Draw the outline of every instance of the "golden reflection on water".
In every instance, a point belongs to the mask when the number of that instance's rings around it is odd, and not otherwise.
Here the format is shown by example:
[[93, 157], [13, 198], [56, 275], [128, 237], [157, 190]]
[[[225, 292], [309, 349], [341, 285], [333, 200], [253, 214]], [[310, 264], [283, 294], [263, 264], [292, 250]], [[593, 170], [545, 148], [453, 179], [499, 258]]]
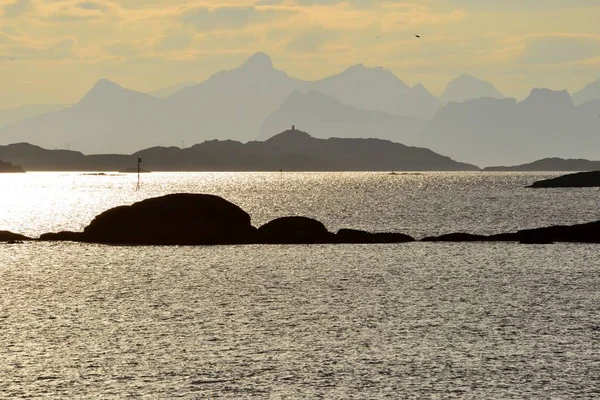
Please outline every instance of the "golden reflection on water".
[[461, 172], [457, 173], [435, 172], [418, 173], [358, 172], [218, 172], [141, 174], [141, 190], [136, 191], [137, 175], [112, 173], [97, 175], [75, 172], [31, 172], [24, 174], [0, 174], [0, 230], [8, 230], [36, 237], [45, 232], [65, 230], [80, 231], [98, 214], [112, 207], [170, 193], [182, 192], [215, 194], [235, 203], [250, 214], [254, 225], [258, 226], [274, 218], [289, 215], [302, 215], [319, 219], [332, 231], [344, 227], [380, 231], [400, 231], [417, 237], [460, 230], [476, 233], [492, 233], [551, 224], [586, 222], [600, 218], [600, 211], [597, 206], [598, 189], [548, 190], [530, 190], [523, 187], [533, 181], [558, 174]]

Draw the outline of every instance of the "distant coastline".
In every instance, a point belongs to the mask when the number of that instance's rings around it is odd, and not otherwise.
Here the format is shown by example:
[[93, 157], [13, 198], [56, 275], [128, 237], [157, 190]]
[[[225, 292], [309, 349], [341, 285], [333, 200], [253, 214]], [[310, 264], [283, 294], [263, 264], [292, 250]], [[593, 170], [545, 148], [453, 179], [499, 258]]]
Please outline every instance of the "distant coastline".
[[555, 157], [553, 158], [546, 158], [529, 163], [512, 166], [495, 166], [485, 167], [483, 171], [561, 171], [572, 172], [583, 171], [600, 170], [600, 161], [592, 161], [584, 159], [564, 159]]
[[132, 167], [140, 156], [144, 160], [144, 169], [154, 171], [358, 171], [480, 171], [480, 167], [470, 164], [459, 162], [425, 148], [412, 147], [382, 139], [361, 139], [341, 138], [319, 139], [293, 127], [265, 141], [253, 141], [246, 143], [229, 140], [210, 140], [187, 148], [169, 147], [154, 147], [139, 151], [131, 155], [109, 154], [85, 155], [79, 152], [67, 150], [49, 150], [26, 143], [22, 143], [0, 146], [0, 158], [19, 164], [30, 171], [122, 171]]

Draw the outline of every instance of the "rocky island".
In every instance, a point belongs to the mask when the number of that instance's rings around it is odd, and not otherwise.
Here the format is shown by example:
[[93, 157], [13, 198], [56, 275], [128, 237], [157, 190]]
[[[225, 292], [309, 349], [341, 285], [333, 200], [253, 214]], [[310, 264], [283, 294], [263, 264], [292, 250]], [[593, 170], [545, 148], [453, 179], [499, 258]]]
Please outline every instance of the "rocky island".
[[94, 243], [140, 245], [185, 245], [284, 244], [349, 243], [397, 243], [415, 241], [411, 236], [392, 233], [382, 234], [353, 230], [342, 230], [336, 234], [329, 232], [321, 222], [309, 218], [294, 216], [278, 218], [258, 228], [252, 227], [250, 215], [233, 203], [214, 195], [181, 193], [143, 200], [128, 206], [122, 206], [110, 209], [100, 214], [81, 232], [69, 232], [49, 233], [41, 235], [40, 240], [57, 241], [65, 240]]
[[591, 171], [587, 172], [582, 172], [565, 175], [555, 178], [535, 182], [528, 188], [573, 188], [596, 187], [600, 187], [600, 171]]
[[[374, 233], [351, 229], [341, 229], [337, 233], [329, 232], [321, 222], [310, 218], [298, 216], [280, 217], [257, 228], [252, 225], [250, 215], [233, 203], [215, 195], [179, 193], [148, 199], [126, 206], [121, 206], [110, 209], [96, 216], [83, 232], [68, 232], [48, 233], [41, 235], [40, 240], [49, 241], [71, 241], [106, 244], [131, 245], [229, 245], [252, 244], [335, 244], [380, 243], [402, 243], [416, 241], [411, 236], [400, 233]], [[424, 242], [517, 242], [529, 244], [562, 242], [583, 243], [600, 243], [600, 221], [566, 226], [553, 226], [492, 235], [479, 235], [464, 233], [454, 233], [421, 239]]]
[[22, 167], [14, 165], [8, 162], [4, 162], [0, 160], [0, 173], [23, 173], [25, 172]]

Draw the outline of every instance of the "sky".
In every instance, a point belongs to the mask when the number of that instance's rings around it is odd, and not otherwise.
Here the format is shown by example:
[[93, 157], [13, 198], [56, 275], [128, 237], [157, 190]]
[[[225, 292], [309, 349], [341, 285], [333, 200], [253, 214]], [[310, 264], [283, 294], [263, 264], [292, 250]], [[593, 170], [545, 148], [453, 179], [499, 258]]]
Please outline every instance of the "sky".
[[219, 70], [235, 68], [258, 50], [270, 54], [275, 67], [295, 77], [311, 80], [331, 75], [357, 63], [388, 68], [410, 86], [421, 83], [436, 95], [441, 94], [448, 81], [465, 72], [490, 81], [507, 96], [525, 98], [532, 87], [566, 89], [573, 93], [600, 76], [600, 0], [287, 0], [210, 0], [188, 1], [156, 0], [0, 0], [0, 109], [26, 104], [75, 103], [100, 78], [107, 78], [125, 87], [141, 91], [149, 91], [188, 81], [200, 82]]

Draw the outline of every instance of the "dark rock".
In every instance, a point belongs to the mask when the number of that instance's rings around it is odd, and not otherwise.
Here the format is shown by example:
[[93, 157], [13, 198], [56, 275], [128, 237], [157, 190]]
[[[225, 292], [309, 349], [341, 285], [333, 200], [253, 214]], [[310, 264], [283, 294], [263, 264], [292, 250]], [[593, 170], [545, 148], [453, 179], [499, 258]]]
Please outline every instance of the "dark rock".
[[590, 171], [588, 172], [582, 172], [560, 176], [560, 177], [549, 179], [535, 182], [528, 188], [565, 188], [572, 187], [570, 188], [593, 187], [600, 187], [600, 171]]
[[489, 241], [489, 236], [471, 234], [465, 233], [449, 233], [451, 234], [446, 234], [438, 236], [428, 237], [421, 239], [421, 241], [426, 242], [470, 242]]
[[336, 237], [339, 243], [345, 243], [398, 243], [411, 242], [415, 240], [411, 236], [400, 233], [372, 233], [360, 230], [348, 229], [342, 229], [337, 232]]
[[27, 240], [31, 240], [31, 239], [23, 235], [18, 234], [7, 231], [0, 231], [0, 242], [17, 242]]
[[79, 232], [62, 231], [57, 233], [45, 233], [40, 236], [39, 240], [44, 241], [69, 241], [78, 242], [85, 241], [85, 237], [83, 233]]
[[555, 242], [591, 243], [600, 243], [600, 220], [595, 222], [565, 226], [554, 226], [525, 230], [521, 230], [512, 235], [516, 241], [524, 243], [540, 243], [547, 244]]
[[88, 242], [145, 245], [203, 245], [256, 243], [256, 228], [251, 226], [249, 215], [236, 205], [214, 195], [198, 194], [172, 194], [160, 197], [147, 199], [128, 206], [120, 206], [101, 213], [84, 230], [84, 240]]
[[275, 219], [258, 228], [258, 237], [260, 243], [269, 244], [303, 244], [334, 243], [337, 241], [335, 235], [327, 230], [325, 226], [320, 222], [311, 218], [296, 216], [289, 216]]
[[421, 240], [428, 242], [439, 242], [443, 241], [452, 242], [495, 242], [504, 241], [519, 242], [525, 244], [551, 244], [557, 242], [586, 243], [600, 243], [600, 221], [596, 221], [589, 223], [572, 225], [568, 226], [554, 226], [523, 230], [511, 233], [504, 233], [487, 236], [483, 235], [476, 235], [464, 233], [453, 233], [436, 237], [428, 237]]
[[551, 241], [539, 240], [529, 240], [525, 239], [518, 242], [521, 244], [553, 244], [555, 243]]
[[21, 166], [14, 165], [8, 162], [4, 162], [0, 160], [0, 173], [23, 173], [25, 172]]

